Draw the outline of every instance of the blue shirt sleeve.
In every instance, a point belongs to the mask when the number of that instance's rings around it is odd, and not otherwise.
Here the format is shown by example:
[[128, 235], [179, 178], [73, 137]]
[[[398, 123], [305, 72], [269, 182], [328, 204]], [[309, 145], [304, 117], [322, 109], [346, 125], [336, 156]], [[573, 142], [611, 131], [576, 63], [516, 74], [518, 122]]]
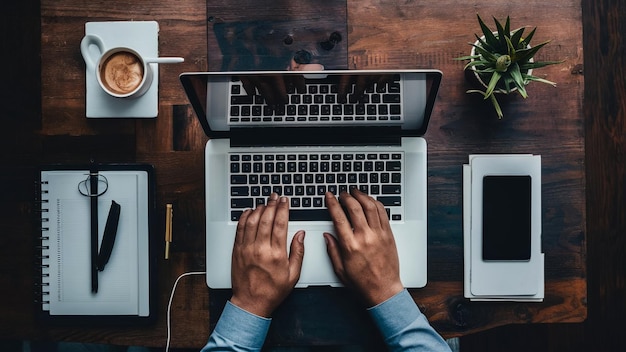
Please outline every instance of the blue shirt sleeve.
[[[399, 351], [450, 352], [450, 348], [445, 341], [430, 325], [426, 317], [422, 314], [406, 289], [380, 304], [368, 309], [386, 342], [392, 352]], [[215, 328], [202, 352], [223, 351], [260, 351], [262, 347], [271, 323], [271, 319], [260, 317], [246, 311], [234, 305], [228, 301]]]
[[385, 301], [367, 310], [374, 320], [384, 338], [385, 342], [392, 352], [401, 351], [421, 351], [436, 352], [442, 351], [450, 352], [450, 348], [443, 338], [432, 328], [427, 319], [421, 312], [406, 289]]
[[228, 301], [219, 319], [213, 332], [210, 336], [207, 344], [202, 350], [202, 352], [217, 351], [260, 351], [262, 347], [271, 323], [271, 319], [261, 317], [248, 312], [240, 308]]

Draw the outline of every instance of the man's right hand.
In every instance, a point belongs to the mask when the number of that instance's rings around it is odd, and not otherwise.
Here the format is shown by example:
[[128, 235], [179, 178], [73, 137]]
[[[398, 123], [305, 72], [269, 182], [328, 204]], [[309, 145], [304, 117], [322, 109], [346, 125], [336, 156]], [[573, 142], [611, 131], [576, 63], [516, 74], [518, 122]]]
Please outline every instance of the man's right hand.
[[395, 242], [387, 214], [382, 204], [354, 188], [350, 194], [344, 192], [339, 196], [339, 200], [331, 193], [326, 193], [326, 203], [335, 227], [337, 238], [328, 233], [324, 234], [327, 244], [327, 250], [336, 274], [345, 285], [354, 289], [359, 292], [369, 306], [374, 306], [390, 298], [404, 289], [399, 274], [399, 261]]

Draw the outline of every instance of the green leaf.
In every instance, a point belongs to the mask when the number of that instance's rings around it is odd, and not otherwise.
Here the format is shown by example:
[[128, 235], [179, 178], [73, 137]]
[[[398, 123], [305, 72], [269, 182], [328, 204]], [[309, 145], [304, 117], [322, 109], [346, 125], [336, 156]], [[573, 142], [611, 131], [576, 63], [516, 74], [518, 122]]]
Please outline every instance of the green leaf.
[[494, 94], [490, 98], [491, 101], [497, 114], [499, 119], [502, 119], [503, 117], [503, 113], [499, 104]]
[[538, 61], [522, 63], [520, 65], [520, 70], [524, 71], [528, 71], [529, 69], [533, 69], [540, 68], [551, 65], [563, 63], [565, 61], [563, 60], [559, 61]]
[[[477, 71], [486, 70], [480, 67], [481, 66], [486, 66], [488, 63], [480, 61], [470, 61], [469, 63], [465, 65], [464, 70], [469, 68], [474, 67]], [[485, 69], [490, 69], [488, 67]], [[491, 70], [495, 70], [493, 69], [491, 69]]]
[[[490, 52], [498, 52], [497, 48], [495, 48], [490, 45], [486, 42], [484, 38], [480, 37], [479, 36], [475, 34], [475, 36], [477, 39], [478, 45], [479, 46]], [[473, 43], [469, 44], [475, 47], [477, 46], [475, 43]]]
[[511, 17], [507, 16], [504, 28], [504, 32], [506, 36], [509, 36], [511, 32], [510, 27], [510, 18]]
[[493, 62], [497, 61], [497, 56], [493, 53], [479, 46], [473, 46], [476, 48], [476, 52], [483, 57], [486, 61], [491, 62]]
[[496, 70], [496, 69], [492, 67], [487, 67], [489, 68], [479, 69], [481, 68], [476, 68], [476, 72], [481, 74], [483, 73], [490, 74], [497, 71]]
[[511, 41], [516, 48], [517, 49], [524, 49], [526, 46], [522, 39], [523, 34], [525, 30], [526, 29], [522, 27], [514, 31], [511, 36]]
[[516, 57], [517, 55], [516, 61], [521, 62], [528, 62], [541, 48], [549, 43], [549, 41], [546, 41], [530, 48], [518, 50], [516, 53]]
[[485, 99], [493, 94], [495, 88], [498, 82], [502, 76], [499, 72], [495, 71], [494, 71], [492, 75], [486, 91], [485, 94]]
[[517, 61], [517, 57], [516, 50], [511, 41], [510, 38], [506, 37], [505, 39], [506, 39], [508, 55], [510, 56], [512, 61], [515, 62]]
[[513, 82], [518, 89], [519, 92], [522, 97], [527, 98], [528, 96], [525, 87], [525, 80], [520, 70], [519, 66], [520, 65], [514, 64], [510, 66], [509, 72]]
[[460, 61], [469, 60], [473, 60], [480, 59], [480, 55], [468, 55], [470, 56], [465, 56], [454, 58], [454, 60]]
[[[497, 29], [500, 46], [503, 49], [508, 47], [506, 41], [507, 37], [511, 34], [510, 33], [509, 31], [508, 33], [498, 20], [494, 17], [494, 21], [496, 25]], [[508, 21], [508, 16], [507, 18], [507, 23]], [[507, 52], [508, 54], [508, 49]]]
[[525, 80], [539, 82], [551, 85], [555, 88], [557, 84], [554, 82], [544, 79], [531, 75], [524, 75]]
[[497, 42], [498, 44], [498, 40], [492, 32], [486, 25], [478, 14], [477, 13], [477, 17], [484, 36], [485, 36], [485, 40], [491, 47], [496, 48], [498, 47]]
[[484, 96], [485, 96], [485, 92], [484, 92], [480, 90], [475, 90], [476, 89], [472, 90], [467, 90], [466, 93], [478, 93]]
[[530, 43], [535, 33], [537, 28], [535, 27], [524, 39], [524, 43], [525, 43], [524, 47], [525, 47], [531, 44]]

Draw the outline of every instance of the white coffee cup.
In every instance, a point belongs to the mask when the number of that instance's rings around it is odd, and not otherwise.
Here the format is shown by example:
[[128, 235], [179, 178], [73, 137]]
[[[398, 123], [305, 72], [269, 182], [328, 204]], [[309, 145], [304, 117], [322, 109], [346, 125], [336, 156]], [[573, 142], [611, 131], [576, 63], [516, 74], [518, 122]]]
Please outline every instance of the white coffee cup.
[[[150, 88], [154, 75], [151, 64], [166, 63], [179, 63], [185, 60], [179, 57], [166, 57], [146, 58], [133, 49], [125, 47], [115, 47], [107, 49], [105, 44], [101, 37], [92, 34], [88, 34], [81, 40], [81, 52], [87, 66], [88, 74], [94, 74], [101, 88], [110, 95], [117, 98], [134, 98], [139, 97], [145, 93]], [[90, 49], [90, 45], [95, 45], [100, 53], [96, 56]]]

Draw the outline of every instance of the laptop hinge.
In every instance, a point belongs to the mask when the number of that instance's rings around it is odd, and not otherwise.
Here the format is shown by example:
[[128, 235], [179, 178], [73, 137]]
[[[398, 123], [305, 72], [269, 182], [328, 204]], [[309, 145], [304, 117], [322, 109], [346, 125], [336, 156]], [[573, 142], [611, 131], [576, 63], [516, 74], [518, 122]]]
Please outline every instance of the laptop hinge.
[[376, 127], [375, 132], [370, 128], [344, 128], [258, 128], [232, 131], [230, 136], [231, 146], [236, 147], [279, 146], [358, 146], [387, 145], [394, 146], [401, 145], [400, 129], [392, 127]]

